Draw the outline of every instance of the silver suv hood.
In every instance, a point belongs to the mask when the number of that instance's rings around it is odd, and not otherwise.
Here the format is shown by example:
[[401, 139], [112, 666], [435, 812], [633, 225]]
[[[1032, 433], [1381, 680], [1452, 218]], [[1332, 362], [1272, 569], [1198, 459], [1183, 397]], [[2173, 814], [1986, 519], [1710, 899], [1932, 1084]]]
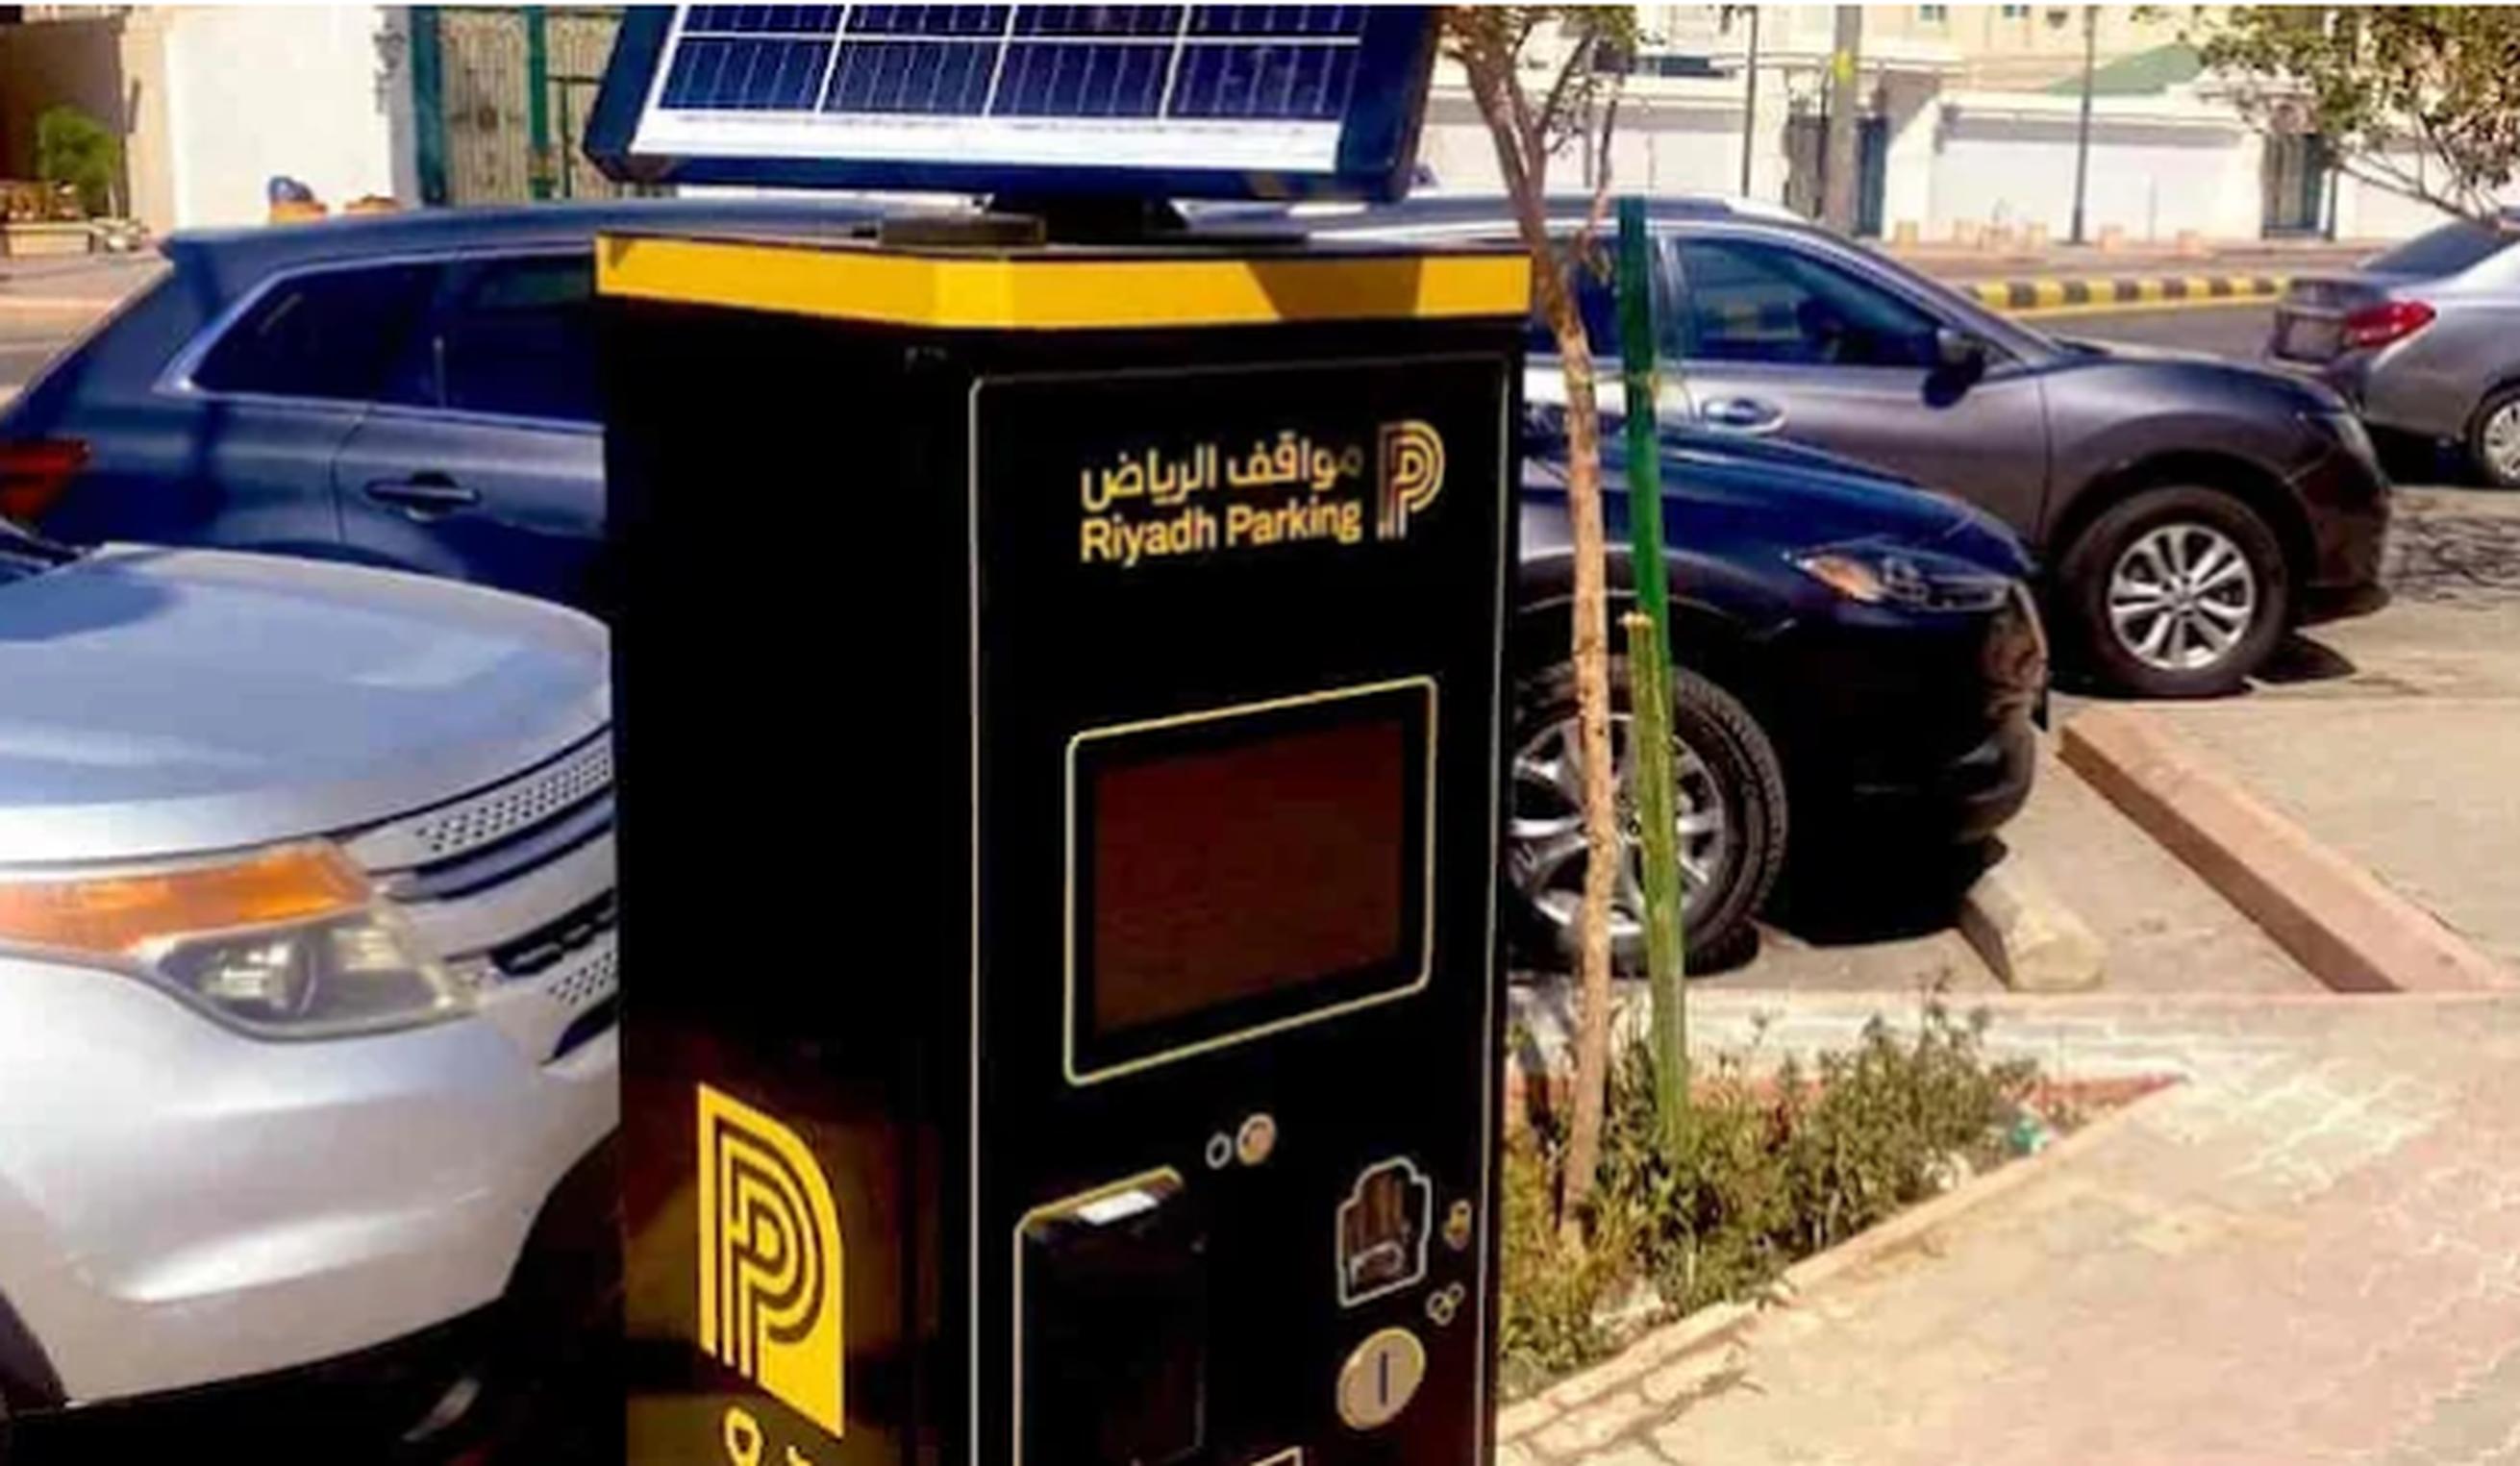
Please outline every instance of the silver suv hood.
[[434, 805], [516, 775], [603, 730], [610, 719], [607, 630], [574, 611], [472, 587], [391, 572], [249, 555], [113, 547], [33, 578], [0, 583], [0, 865], [148, 858], [205, 852], [358, 827]]

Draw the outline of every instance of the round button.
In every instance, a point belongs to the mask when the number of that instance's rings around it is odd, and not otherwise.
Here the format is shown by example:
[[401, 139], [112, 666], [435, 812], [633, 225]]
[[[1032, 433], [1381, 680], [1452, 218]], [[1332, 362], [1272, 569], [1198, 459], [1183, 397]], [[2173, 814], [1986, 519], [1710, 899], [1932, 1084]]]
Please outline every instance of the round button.
[[1278, 1134], [1277, 1124], [1272, 1116], [1258, 1112], [1242, 1121], [1237, 1138], [1237, 1152], [1243, 1165], [1256, 1166], [1266, 1161], [1273, 1152]]
[[1206, 1144], [1204, 1158], [1210, 1170], [1222, 1170], [1233, 1162], [1235, 1151], [1235, 1144], [1232, 1138], [1220, 1131], [1212, 1135]]
[[1424, 1380], [1427, 1356], [1418, 1339], [1405, 1328], [1385, 1328], [1366, 1338], [1341, 1368], [1337, 1383], [1337, 1406], [1343, 1422], [1359, 1431], [1373, 1430], [1389, 1423], [1406, 1408]]

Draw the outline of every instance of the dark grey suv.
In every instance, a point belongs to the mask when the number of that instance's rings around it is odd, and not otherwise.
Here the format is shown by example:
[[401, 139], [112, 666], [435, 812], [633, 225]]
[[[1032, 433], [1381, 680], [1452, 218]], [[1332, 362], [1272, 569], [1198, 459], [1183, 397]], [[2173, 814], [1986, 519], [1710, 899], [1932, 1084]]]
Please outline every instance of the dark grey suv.
[[[2086, 672], [2122, 690], [2164, 696], [2211, 695], [2238, 688], [2293, 624], [2375, 606], [2388, 488], [2361, 423], [2334, 391], [2318, 383], [2227, 360], [2060, 339], [2005, 319], [1879, 254], [1776, 210], [1716, 200], [1665, 200], [1652, 208], [1662, 290], [1665, 363], [1663, 414], [1731, 432], [1783, 437], [1831, 450], [1976, 504], [2012, 524], [2041, 555], [2061, 649]], [[1379, 238], [1495, 237], [1501, 230], [1497, 199], [1445, 199], [1302, 221], [1317, 235]], [[1580, 291], [1598, 354], [1617, 354], [1608, 284], [1587, 277]], [[1529, 387], [1536, 400], [1557, 390], [1554, 370], [1535, 370]]]

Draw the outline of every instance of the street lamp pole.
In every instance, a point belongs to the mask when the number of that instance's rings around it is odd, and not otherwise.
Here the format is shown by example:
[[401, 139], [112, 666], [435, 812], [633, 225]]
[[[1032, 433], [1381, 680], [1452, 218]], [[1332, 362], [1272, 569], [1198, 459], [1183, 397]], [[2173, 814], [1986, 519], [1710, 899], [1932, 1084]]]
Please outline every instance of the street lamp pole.
[[2086, 5], [2083, 12], [2084, 59], [2078, 125], [2075, 179], [2069, 242], [2078, 245], [2086, 243], [2086, 205], [2093, 101], [2097, 6]]
[[1745, 199], [1751, 196], [1756, 136], [1756, 111], [1758, 93], [1761, 6], [1754, 4], [1744, 7], [1748, 14], [1747, 55], [1745, 67], [1746, 84], [1742, 129], [1739, 194]]

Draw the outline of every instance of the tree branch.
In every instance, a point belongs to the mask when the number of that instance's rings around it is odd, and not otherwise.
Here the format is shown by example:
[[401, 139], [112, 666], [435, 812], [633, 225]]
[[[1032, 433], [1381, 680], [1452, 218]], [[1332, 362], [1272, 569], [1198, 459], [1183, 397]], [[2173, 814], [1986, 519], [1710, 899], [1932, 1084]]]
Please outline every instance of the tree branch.
[[1579, 73], [1589, 71], [1598, 36], [1598, 30], [1588, 28], [1583, 32], [1574, 48], [1563, 63], [1539, 114], [1539, 123], [1544, 137], [1554, 134], [1561, 123], [1561, 114], [1566, 102], [1570, 86]]

